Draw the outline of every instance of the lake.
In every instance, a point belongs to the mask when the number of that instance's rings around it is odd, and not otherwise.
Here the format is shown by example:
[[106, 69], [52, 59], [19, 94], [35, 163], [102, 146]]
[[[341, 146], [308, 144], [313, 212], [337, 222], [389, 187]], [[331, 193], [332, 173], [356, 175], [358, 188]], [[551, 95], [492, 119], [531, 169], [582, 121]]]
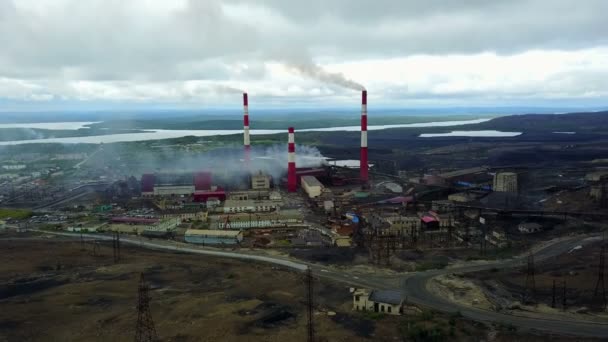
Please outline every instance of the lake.
[[77, 130], [83, 128], [88, 128], [87, 125], [93, 124], [99, 122], [55, 122], [51, 123], [18, 123], [0, 124], [0, 129], [5, 128], [26, 128], [35, 129], [58, 130]]
[[[242, 134], [242, 130], [146, 130], [145, 132], [139, 133], [132, 133], [101, 135], [78, 137], [50, 138], [44, 139], [9, 141], [0, 142], [0, 145], [10, 145], [40, 143], [60, 143], [64, 144], [87, 143], [91, 144], [142, 141], [168, 139], [190, 136], [202, 137], [223, 135]], [[380, 130], [394, 128], [421, 127], [443, 127], [482, 123], [492, 119], [482, 119], [455, 121], [446, 121], [404, 124], [380, 125], [372, 125], [368, 126], [368, 130]], [[360, 126], [343, 126], [341, 127], [334, 127], [318, 128], [298, 130], [296, 126], [296, 132], [310, 132], [317, 131], [321, 132], [338, 131], [356, 131], [360, 130]], [[40, 123], [40, 124], [7, 124], [15, 127], [23, 127], [26, 125], [30, 128], [40, 128], [57, 127], [62, 124], [69, 124], [73, 127], [81, 127], [88, 123]], [[286, 134], [286, 130], [254, 129], [249, 132], [253, 135], [276, 134]]]
[[441, 137], [513, 137], [518, 136], [522, 134], [522, 132], [505, 132], [493, 130], [481, 130], [477, 131], [453, 131], [449, 133], [429, 133], [421, 134], [418, 136], [424, 138]]

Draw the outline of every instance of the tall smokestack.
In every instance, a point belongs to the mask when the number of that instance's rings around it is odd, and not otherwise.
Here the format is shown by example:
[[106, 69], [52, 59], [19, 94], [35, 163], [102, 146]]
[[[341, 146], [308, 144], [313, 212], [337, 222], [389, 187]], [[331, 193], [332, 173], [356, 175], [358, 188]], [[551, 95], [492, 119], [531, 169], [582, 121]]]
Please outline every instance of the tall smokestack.
[[360, 160], [360, 178], [362, 183], [368, 183], [368, 156], [367, 133], [367, 91], [363, 89], [362, 94], [362, 99], [361, 122], [361, 137]]
[[295, 143], [294, 128], [289, 126], [288, 131], [288, 181], [287, 188], [288, 192], [296, 192], [297, 190], [296, 163], [295, 162]]
[[250, 160], [250, 145], [249, 124], [248, 101], [248, 95], [247, 93], [243, 93], [243, 97], [244, 115], [243, 117], [244, 121], [244, 140], [245, 162], [248, 167]]

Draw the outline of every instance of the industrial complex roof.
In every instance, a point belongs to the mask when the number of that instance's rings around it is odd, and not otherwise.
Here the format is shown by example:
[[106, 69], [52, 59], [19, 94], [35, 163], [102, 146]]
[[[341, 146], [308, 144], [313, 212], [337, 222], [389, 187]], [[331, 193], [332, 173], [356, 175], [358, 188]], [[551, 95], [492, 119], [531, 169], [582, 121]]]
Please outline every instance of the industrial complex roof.
[[193, 229], [190, 229], [186, 230], [185, 235], [189, 235], [191, 236], [195, 235], [199, 236], [216, 237], [236, 237], [240, 234], [242, 234], [242, 232], [237, 230], [205, 230]]
[[317, 186], [321, 187], [322, 185], [315, 176], [308, 176], [303, 176], [301, 177], [301, 181], [306, 183], [309, 186]]

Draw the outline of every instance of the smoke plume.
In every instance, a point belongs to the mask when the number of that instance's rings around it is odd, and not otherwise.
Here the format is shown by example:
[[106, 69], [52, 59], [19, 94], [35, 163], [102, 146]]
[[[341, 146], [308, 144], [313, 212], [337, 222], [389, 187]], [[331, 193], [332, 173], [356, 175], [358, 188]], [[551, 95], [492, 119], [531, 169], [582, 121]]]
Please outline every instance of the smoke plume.
[[245, 91], [240, 89], [229, 86], [223, 85], [215, 85], [214, 84], [213, 89], [216, 93], [231, 94], [240, 94], [245, 92]]
[[312, 62], [304, 62], [290, 63], [288, 62], [284, 64], [291, 70], [304, 76], [324, 82], [359, 91], [366, 90], [364, 86], [348, 78], [341, 73], [333, 73], [323, 69], [322, 67]]
[[[250, 187], [247, 183], [249, 172], [245, 165], [242, 145], [238, 144], [231, 146], [218, 148], [202, 152], [185, 150], [175, 145], [152, 146], [152, 151], [146, 152], [139, 151], [134, 155], [129, 150], [128, 145], [116, 144], [109, 144], [104, 146], [104, 153], [106, 157], [98, 154], [92, 163], [96, 162], [100, 164], [87, 166], [102, 168], [108, 165], [110, 159], [116, 160], [117, 155], [120, 159], [115, 168], [129, 172], [120, 176], [134, 176], [138, 179], [142, 173], [161, 173], [180, 174], [204, 171], [213, 172], [213, 185], [220, 185], [228, 189], [242, 189]], [[276, 144], [263, 146], [252, 146], [251, 153], [251, 159], [249, 163], [251, 172], [261, 171], [272, 176], [276, 183], [287, 175], [287, 144]], [[317, 148], [303, 145], [296, 145], [296, 166], [301, 167], [318, 167], [325, 164], [325, 159]]]

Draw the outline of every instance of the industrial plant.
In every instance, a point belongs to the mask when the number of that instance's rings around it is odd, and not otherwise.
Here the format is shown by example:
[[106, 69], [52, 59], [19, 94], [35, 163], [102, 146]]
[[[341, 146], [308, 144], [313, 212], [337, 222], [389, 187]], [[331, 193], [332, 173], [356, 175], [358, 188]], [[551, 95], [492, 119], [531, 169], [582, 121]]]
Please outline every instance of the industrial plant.
[[[76, 242], [77, 251], [96, 263], [106, 260], [112, 266], [132, 260], [159, 260], [156, 254], [137, 259], [142, 250], [224, 257], [271, 264], [286, 272], [295, 284], [306, 284], [307, 329], [314, 336], [315, 319], [322, 315], [334, 323], [338, 303], [329, 308], [314, 304], [314, 282], [334, 282], [344, 285], [338, 291], [352, 299], [341, 303], [353, 317], [387, 317], [412, 319], [448, 308], [465, 312], [468, 320], [475, 320], [475, 310], [485, 310], [493, 321], [510, 320], [522, 327], [529, 321], [512, 318], [522, 314], [549, 315], [558, 319], [573, 314], [582, 329], [591, 329], [594, 320], [602, 318], [607, 309], [603, 270], [605, 249], [602, 235], [608, 215], [606, 159], [597, 158], [589, 162], [567, 161], [563, 165], [531, 166], [530, 161], [505, 163], [493, 162], [491, 153], [513, 153], [515, 159], [532, 147], [518, 143], [496, 147], [491, 143], [447, 140], [427, 145], [415, 137], [405, 151], [389, 130], [368, 136], [368, 92], [361, 90], [360, 132], [333, 131], [330, 138], [352, 142], [348, 147], [322, 148], [310, 145], [310, 133], [292, 124], [273, 137], [251, 138], [257, 121], [250, 117], [248, 93], [243, 93], [243, 120], [242, 141], [208, 148], [209, 142], [202, 139], [163, 145], [156, 142], [135, 153], [100, 143], [87, 152], [67, 151], [48, 158], [35, 153], [14, 155], [1, 169], [0, 199], [5, 211], [0, 228], [8, 237], [46, 238]], [[158, 334], [152, 320], [149, 294], [161, 277], [148, 264], [138, 282], [138, 334]], [[287, 306], [258, 306], [248, 309], [235, 309], [240, 318], [260, 312], [255, 325], [279, 327], [297, 319]], [[4, 296], [13, 297], [23, 279], [6, 282]], [[577, 145], [537, 147], [570, 155]], [[53, 256], [48, 260], [57, 260], [51, 269], [60, 272], [66, 260]], [[49, 283], [45, 275], [31, 281], [33, 289]], [[241, 301], [231, 298], [220, 300], [221, 308]], [[229, 274], [231, 280], [252, 271], [248, 269]], [[530, 253], [533, 244], [541, 246], [543, 253]], [[546, 263], [553, 258], [565, 269]], [[485, 260], [472, 269], [465, 265]], [[485, 152], [484, 164], [476, 161]], [[457, 160], [453, 165], [444, 159]]]

